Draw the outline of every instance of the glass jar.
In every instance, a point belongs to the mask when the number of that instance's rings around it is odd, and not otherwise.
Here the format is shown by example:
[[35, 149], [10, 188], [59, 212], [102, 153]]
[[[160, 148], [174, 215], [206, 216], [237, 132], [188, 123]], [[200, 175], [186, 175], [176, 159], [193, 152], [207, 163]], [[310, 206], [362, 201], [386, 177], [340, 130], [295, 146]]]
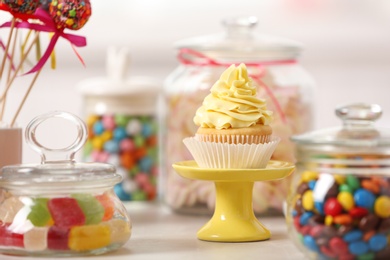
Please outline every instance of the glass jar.
[[[178, 50], [179, 67], [166, 79], [164, 88], [166, 105], [165, 136], [163, 148], [163, 177], [164, 197], [167, 204], [174, 210], [179, 212], [210, 213], [214, 207], [215, 197], [213, 184], [208, 182], [188, 180], [177, 175], [171, 167], [172, 163], [193, 159], [181, 141], [186, 137], [193, 136], [198, 128], [193, 121], [196, 110], [224, 70], [232, 63], [245, 63], [252, 79], [258, 87], [258, 96], [266, 99], [268, 108], [274, 111], [274, 120], [271, 125], [275, 134], [281, 138], [281, 142], [276, 150], [272, 159], [293, 162], [293, 145], [289, 139], [291, 135], [305, 132], [312, 128], [313, 120], [313, 101], [314, 84], [311, 78], [297, 61], [297, 57], [301, 51], [300, 45], [293, 41], [257, 34], [253, 31], [257, 21], [255, 17], [245, 17], [225, 20], [226, 32], [219, 34], [180, 41], [175, 45]], [[253, 197], [255, 213], [260, 213], [276, 211], [280, 213], [282, 202], [286, 199], [289, 180], [278, 182], [261, 182], [255, 183]]]
[[[87, 139], [87, 130], [85, 125], [77, 116], [64, 112], [53, 112], [38, 117], [31, 121], [26, 130], [26, 142], [41, 155], [41, 164], [33, 165], [15, 165], [4, 167], [0, 179], [0, 185], [2, 192], [0, 199], [0, 252], [8, 254], [40, 256], [78, 256], [102, 254], [119, 248], [127, 242], [131, 234], [131, 223], [125, 207], [115, 194], [113, 190], [114, 185], [121, 181], [121, 176], [115, 172], [115, 167], [109, 164], [95, 163], [75, 163], [74, 158], [75, 152], [80, 149]], [[55, 117], [66, 119], [76, 124], [78, 131], [78, 135], [76, 141], [68, 147], [63, 149], [53, 149], [42, 146], [36, 139], [36, 129], [42, 122]]]
[[[157, 105], [159, 90], [157, 83], [152, 79], [145, 77], [138, 77], [126, 78], [124, 74], [116, 75], [120, 70], [126, 70], [122, 67], [109, 71], [107, 77], [94, 78], [85, 80], [78, 84], [84, 100], [84, 113], [89, 131], [89, 135], [84, 150], [83, 159], [87, 161], [109, 163], [115, 165], [118, 173], [122, 175], [123, 181], [115, 186], [115, 191], [119, 198], [124, 201], [155, 200], [157, 193], [157, 178], [159, 170], [159, 153], [158, 130], [159, 118], [157, 114]], [[108, 59], [108, 68], [114, 67], [119, 60], [125, 57], [119, 56], [115, 59]]]
[[354, 104], [337, 108], [336, 113], [343, 121], [343, 126], [314, 132], [293, 137], [292, 140], [297, 143], [297, 172], [294, 176], [289, 197], [286, 216], [290, 235], [299, 247], [312, 259], [390, 259], [390, 129], [374, 127], [374, 121], [378, 119], [382, 112], [378, 105]]

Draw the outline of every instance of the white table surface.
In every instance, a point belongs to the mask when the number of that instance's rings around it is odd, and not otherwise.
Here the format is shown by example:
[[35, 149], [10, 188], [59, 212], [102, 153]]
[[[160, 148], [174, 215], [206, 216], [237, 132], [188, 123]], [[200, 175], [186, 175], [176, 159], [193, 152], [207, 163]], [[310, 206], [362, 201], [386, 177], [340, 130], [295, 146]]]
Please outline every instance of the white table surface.
[[[209, 220], [209, 216], [201, 216], [185, 215], [173, 213], [167, 208], [156, 203], [129, 202], [125, 204], [133, 224], [132, 235], [129, 241], [119, 250], [99, 256], [83, 257], [61, 258], [59, 259], [71, 259], [75, 260], [82, 259], [113, 260], [130, 260], [153, 259], [161, 260], [168, 259], [200, 259], [204, 260], [209, 259], [261, 259], [268, 260], [278, 259], [282, 260], [305, 259], [304, 255], [297, 249], [287, 235], [287, 228], [283, 217], [262, 217], [261, 222], [271, 231], [272, 235], [270, 240], [258, 242], [240, 243], [229, 243], [209, 242], [201, 241], [196, 238], [196, 232], [200, 228]], [[25, 260], [30, 259], [40, 259], [36, 257], [23, 257], [3, 255], [0, 254], [0, 260], [17, 259], [21, 259]], [[60, 258], [43, 258], [47, 260]]]

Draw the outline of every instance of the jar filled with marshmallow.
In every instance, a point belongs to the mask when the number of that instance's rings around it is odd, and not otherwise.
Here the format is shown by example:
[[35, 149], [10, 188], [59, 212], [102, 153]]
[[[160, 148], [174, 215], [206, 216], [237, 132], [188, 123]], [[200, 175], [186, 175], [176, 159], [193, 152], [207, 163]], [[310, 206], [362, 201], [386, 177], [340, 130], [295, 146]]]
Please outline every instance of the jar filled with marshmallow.
[[290, 191], [286, 216], [290, 236], [299, 248], [311, 259], [390, 259], [390, 129], [377, 127], [374, 122], [381, 116], [382, 112], [380, 106], [360, 103], [344, 106], [336, 109], [336, 114], [343, 122], [343, 126], [316, 131], [292, 137], [296, 143], [297, 171], [293, 179]]
[[83, 96], [84, 112], [89, 132], [88, 139], [84, 148], [83, 159], [87, 161], [108, 163], [116, 166], [117, 172], [123, 176], [123, 181], [114, 187], [115, 192], [122, 201], [143, 201], [154, 200], [157, 196], [157, 178], [159, 170], [159, 143], [158, 139], [159, 127], [159, 119], [157, 106], [160, 88], [154, 79], [146, 77], [127, 77], [127, 73], [129, 62], [129, 54], [127, 49], [109, 49], [107, 63], [108, 76], [88, 79], [79, 83], [79, 89]]
[[[290, 40], [255, 33], [256, 17], [243, 17], [224, 20], [225, 32], [218, 34], [183, 40], [176, 43], [179, 65], [167, 78], [164, 85], [164, 99], [166, 106], [166, 112], [164, 124], [164, 134], [162, 176], [163, 196], [166, 202], [173, 210], [184, 213], [209, 214], [214, 208], [215, 197], [213, 184], [208, 182], [187, 180], [177, 175], [171, 167], [172, 163], [193, 159], [182, 141], [185, 137], [193, 136], [197, 129], [193, 121], [196, 110], [200, 107], [204, 98], [223, 71], [232, 64], [245, 63], [251, 78], [256, 86], [259, 97], [266, 99], [268, 109], [274, 111], [274, 120], [271, 126], [275, 135], [280, 137], [281, 141], [274, 154], [272, 159], [294, 162], [293, 145], [289, 139], [292, 135], [302, 133], [311, 129], [313, 122], [313, 106], [314, 82], [306, 71], [300, 65], [297, 59], [302, 49], [300, 44]], [[280, 213], [287, 194], [289, 179], [281, 182], [269, 182], [255, 183], [253, 194], [253, 204], [255, 213], [275, 212]]]

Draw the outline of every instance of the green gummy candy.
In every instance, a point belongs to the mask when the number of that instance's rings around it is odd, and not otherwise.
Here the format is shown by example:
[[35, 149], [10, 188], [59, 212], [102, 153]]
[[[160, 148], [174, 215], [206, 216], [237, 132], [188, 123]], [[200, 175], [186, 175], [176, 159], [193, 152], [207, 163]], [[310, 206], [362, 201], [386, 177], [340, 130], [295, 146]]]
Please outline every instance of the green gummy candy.
[[31, 207], [31, 211], [27, 217], [31, 222], [34, 226], [41, 227], [46, 225], [49, 221], [51, 217], [50, 213], [48, 209], [47, 203], [49, 199], [45, 198], [38, 198], [33, 200], [35, 204]]
[[101, 204], [95, 197], [90, 194], [73, 194], [72, 197], [77, 200], [77, 201], [85, 216], [85, 223], [86, 225], [97, 224], [101, 222], [105, 212], [104, 208]]

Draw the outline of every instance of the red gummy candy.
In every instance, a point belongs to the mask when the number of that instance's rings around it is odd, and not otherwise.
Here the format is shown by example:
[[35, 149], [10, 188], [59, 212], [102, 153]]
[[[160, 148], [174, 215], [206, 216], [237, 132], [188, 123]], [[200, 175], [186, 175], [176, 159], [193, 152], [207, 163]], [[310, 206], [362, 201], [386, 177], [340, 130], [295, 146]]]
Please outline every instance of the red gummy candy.
[[20, 247], [24, 247], [24, 239], [22, 234], [13, 233], [9, 230], [7, 229], [9, 225], [9, 224], [0, 223], [0, 245], [5, 246], [11, 246]]
[[60, 227], [65, 228], [69, 228], [75, 226], [84, 225], [85, 221], [85, 216], [82, 210], [74, 198], [54, 198], [48, 201], [48, 206], [49, 210], [54, 221], [54, 225]]
[[47, 240], [48, 247], [49, 249], [58, 250], [67, 250], [69, 249], [68, 245], [69, 229], [67, 228], [62, 228], [54, 226], [53, 226], [49, 228]]

